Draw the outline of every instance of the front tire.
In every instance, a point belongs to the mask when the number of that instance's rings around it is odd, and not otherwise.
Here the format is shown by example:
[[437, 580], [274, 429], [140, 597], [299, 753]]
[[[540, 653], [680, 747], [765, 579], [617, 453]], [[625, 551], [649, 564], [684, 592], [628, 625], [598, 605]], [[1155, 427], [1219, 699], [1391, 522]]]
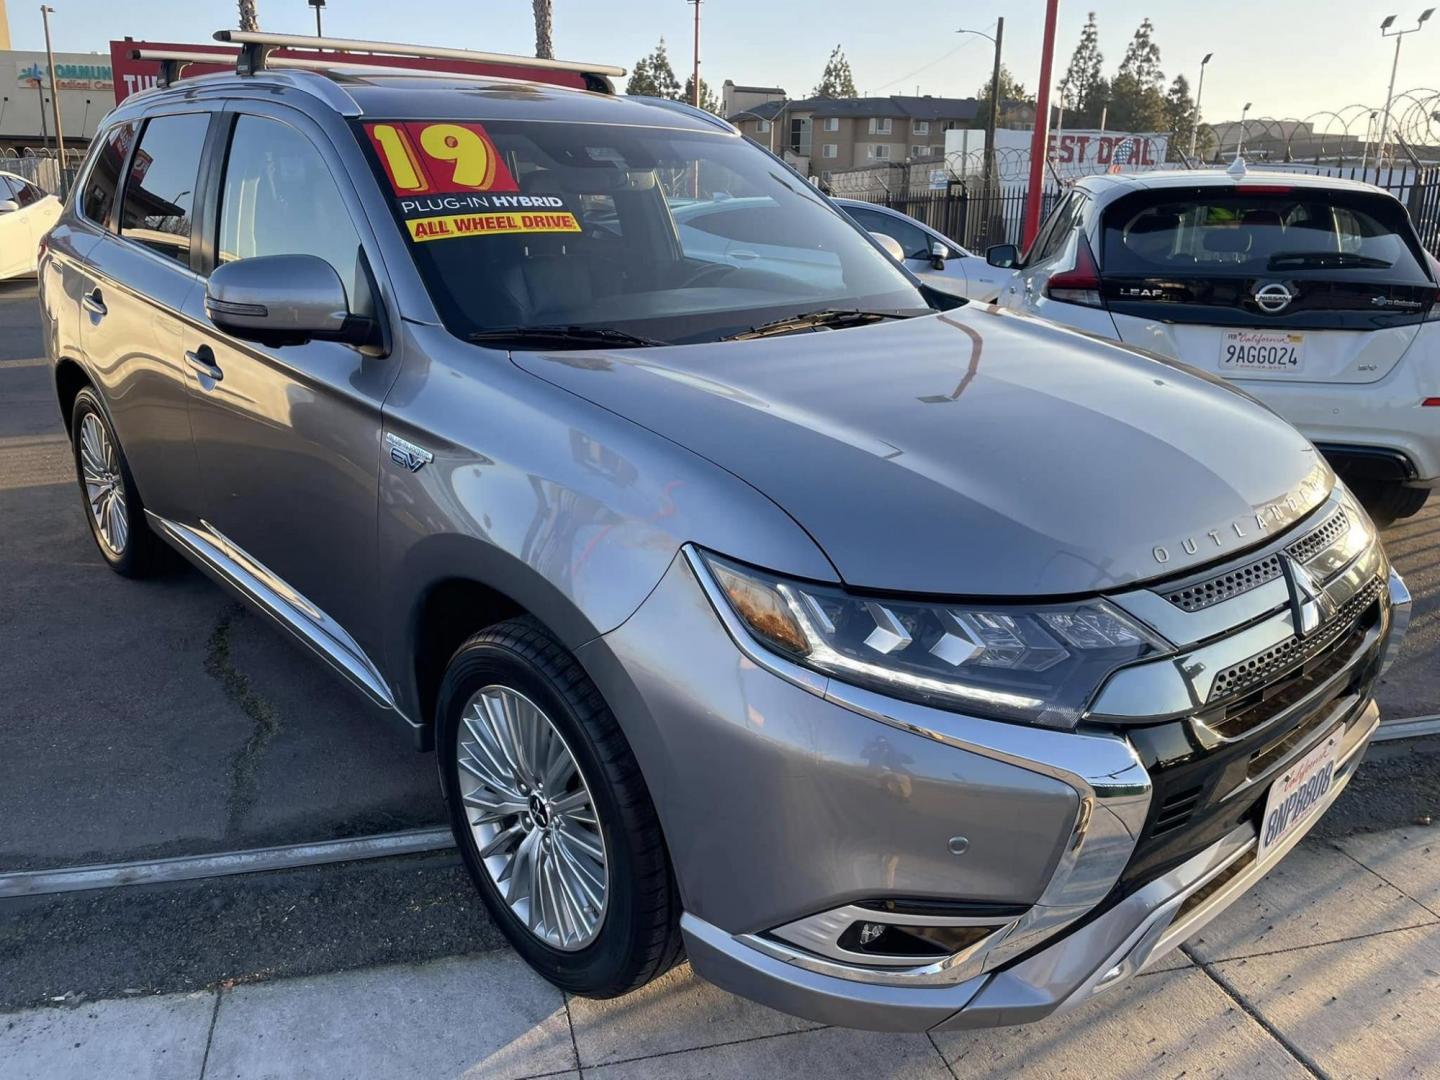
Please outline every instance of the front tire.
[[1423, 508], [1430, 493], [1426, 489], [1409, 487], [1394, 481], [1368, 481], [1352, 485], [1355, 494], [1378, 528], [1386, 528], [1399, 520], [1413, 516]]
[[150, 576], [163, 567], [166, 549], [147, 524], [144, 509], [127, 461], [97, 394], [88, 386], [78, 391], [71, 412], [72, 449], [77, 477], [93, 539], [109, 566], [123, 576], [135, 578]]
[[502, 622], [469, 638], [454, 655], [443, 679], [437, 705], [437, 753], [454, 835], [466, 866], [496, 923], [519, 953], [544, 977], [566, 991], [592, 997], [611, 997], [629, 992], [668, 970], [681, 956], [678, 894], [656, 814], [632, 752], [603, 698], [575, 659], [535, 619], [523, 618]]

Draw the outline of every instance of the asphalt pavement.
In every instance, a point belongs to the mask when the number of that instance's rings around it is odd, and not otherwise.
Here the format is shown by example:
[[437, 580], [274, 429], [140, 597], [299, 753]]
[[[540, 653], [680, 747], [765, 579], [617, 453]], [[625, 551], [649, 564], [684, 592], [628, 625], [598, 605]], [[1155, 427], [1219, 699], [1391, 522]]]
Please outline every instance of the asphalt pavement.
[[[90, 540], [41, 341], [34, 283], [0, 283], [0, 848], [0, 873], [325, 840], [444, 823], [432, 755], [415, 753], [408, 733], [374, 712], [306, 651], [183, 565], [159, 581], [129, 582], [108, 571]], [[0, 1011], [60, 996], [170, 992], [486, 952], [501, 944], [452, 854], [442, 853], [207, 881], [0, 901]], [[1386, 544], [1418, 598], [1406, 648], [1379, 691], [1386, 716], [1440, 715], [1440, 504], [1387, 533]], [[1440, 808], [1440, 738], [1378, 746], [1317, 834], [1335, 840], [1412, 825]]]

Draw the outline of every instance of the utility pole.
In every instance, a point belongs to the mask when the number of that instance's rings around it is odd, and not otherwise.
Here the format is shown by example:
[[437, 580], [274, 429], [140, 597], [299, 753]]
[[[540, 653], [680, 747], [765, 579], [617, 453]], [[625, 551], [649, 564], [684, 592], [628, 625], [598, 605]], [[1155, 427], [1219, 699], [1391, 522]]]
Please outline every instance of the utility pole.
[[1022, 246], [1028, 249], [1037, 234], [1040, 222], [1045, 171], [1048, 155], [1050, 93], [1059, 0], [1047, 0], [1040, 73], [1037, 91], [1035, 124], [1032, 134], [1029, 185], [1025, 211]]
[[1395, 50], [1379, 138], [1376, 145], [1375, 174], [1375, 183], [1379, 185], [1381, 163], [1388, 137], [1391, 111], [1401, 43], [1404, 36], [1420, 30], [1434, 12], [1435, 8], [1428, 8], [1421, 13], [1414, 27], [1406, 30], [1390, 30], [1396, 16], [1390, 15], [1383, 20], [1380, 28], [1383, 37], [1395, 37]]
[[700, 40], [701, 6], [702, 0], [687, 0], [687, 2], [694, 5], [694, 54], [692, 80], [692, 99], [691, 104], [698, 109], [701, 103], [700, 80]]
[[1203, 58], [1200, 65], [1200, 71], [1195, 100], [1195, 113], [1189, 150], [1190, 159], [1195, 159], [1197, 149], [1198, 129], [1201, 119], [1201, 101], [1206, 67], [1213, 57], [1213, 53], [1207, 53]]
[[996, 165], [996, 129], [1001, 100], [1000, 93], [1004, 18], [998, 17], [996, 23], [996, 32], [993, 38], [982, 31], [961, 29], [956, 33], [973, 34], [986, 38], [992, 42], [994, 49], [990, 103], [985, 129], [984, 156], [982, 171], [982, 184], [987, 201], [998, 189], [998, 179]]
[[314, 7], [315, 11], [316, 29], [316, 37], [323, 37], [322, 18], [322, 10], [325, 6], [325, 0], [307, 0], [310, 6]]
[[53, 8], [42, 4], [40, 8], [43, 24], [50, 83], [57, 154], [57, 181], [59, 189], [58, 194], [63, 198], [66, 192], [65, 159], [57, 76], [48, 19], [48, 15], [55, 12]]

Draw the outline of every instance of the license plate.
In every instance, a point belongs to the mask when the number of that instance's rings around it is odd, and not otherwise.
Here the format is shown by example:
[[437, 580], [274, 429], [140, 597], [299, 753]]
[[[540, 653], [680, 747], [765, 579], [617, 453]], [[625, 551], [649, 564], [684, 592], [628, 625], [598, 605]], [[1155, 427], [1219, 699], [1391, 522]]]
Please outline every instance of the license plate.
[[1334, 782], [1334, 774], [1345, 730], [1342, 726], [1275, 780], [1270, 788], [1261, 825], [1258, 859], [1263, 859], [1267, 853], [1287, 837], [1301, 830], [1318, 812]]
[[1263, 371], [1287, 374], [1302, 370], [1305, 339], [1303, 334], [1272, 331], [1245, 331], [1227, 331], [1222, 336], [1219, 357], [1220, 368], [1225, 370]]

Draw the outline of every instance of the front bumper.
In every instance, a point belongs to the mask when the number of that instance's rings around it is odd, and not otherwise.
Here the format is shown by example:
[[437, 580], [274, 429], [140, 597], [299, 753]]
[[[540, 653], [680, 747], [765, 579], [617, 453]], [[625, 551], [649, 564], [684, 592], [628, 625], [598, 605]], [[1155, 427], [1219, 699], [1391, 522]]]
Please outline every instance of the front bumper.
[[[944, 987], [901, 987], [866, 984], [809, 971], [764, 953], [688, 913], [681, 921], [688, 953], [695, 970], [723, 988], [782, 1010], [827, 1023], [883, 1030], [978, 1028], [1027, 1023], [1081, 1005], [1161, 959], [1221, 913], [1273, 867], [1309, 830], [1298, 831], [1257, 861], [1258, 834], [1252, 825], [1239, 829], [1108, 909], [1105, 913], [1005, 969]], [[1314, 820], [1341, 794], [1361, 760], [1380, 719], [1377, 706], [1370, 700], [1351, 719], [1335, 780]]]
[[[1275, 545], [1312, 568], [1342, 602], [1332, 622], [1297, 647], [1287, 642], [1286, 581], [1272, 577], [1215, 606], [1189, 611], [1166, 593], [1113, 598], [1153, 624], [1164, 615], [1169, 640], [1194, 642], [1182, 655], [1120, 681], [1098, 700], [1115, 726], [1064, 732], [990, 721], [896, 701], [795, 668], [760, 649], [707, 592], [703, 567], [682, 556], [628, 623], [578, 653], [619, 718], [647, 779], [668, 843], [686, 914], [681, 925], [696, 972], [731, 991], [820, 1022], [888, 1030], [999, 1025], [1034, 1020], [1120, 984], [1221, 912], [1284, 853], [1255, 862], [1258, 816], [1270, 781], [1339, 725], [1346, 725], [1341, 762], [1326, 805], [1344, 789], [1379, 720], [1369, 690], [1408, 613], [1408, 596], [1372, 541], [1316, 523], [1341, 511], [1333, 505]], [[877, 901], [907, 905], [913, 911], [959, 903], [966, 916], [949, 922], [993, 922], [994, 934], [935, 963], [866, 961], [835, 933]], [[1155, 737], [1183, 722], [1208, 739], [1202, 755], [1221, 765], [1187, 806], [1188, 824], [1176, 828], [1171, 798], [1194, 781], [1193, 762]], [[1243, 698], [1245, 658], [1256, 649], [1305, 659], [1258, 703]], [[1190, 712], [1225, 678], [1233, 681], [1197, 714], [1164, 723], [1127, 709], [1171, 699]], [[1245, 633], [1215, 636], [1238, 617]]]

